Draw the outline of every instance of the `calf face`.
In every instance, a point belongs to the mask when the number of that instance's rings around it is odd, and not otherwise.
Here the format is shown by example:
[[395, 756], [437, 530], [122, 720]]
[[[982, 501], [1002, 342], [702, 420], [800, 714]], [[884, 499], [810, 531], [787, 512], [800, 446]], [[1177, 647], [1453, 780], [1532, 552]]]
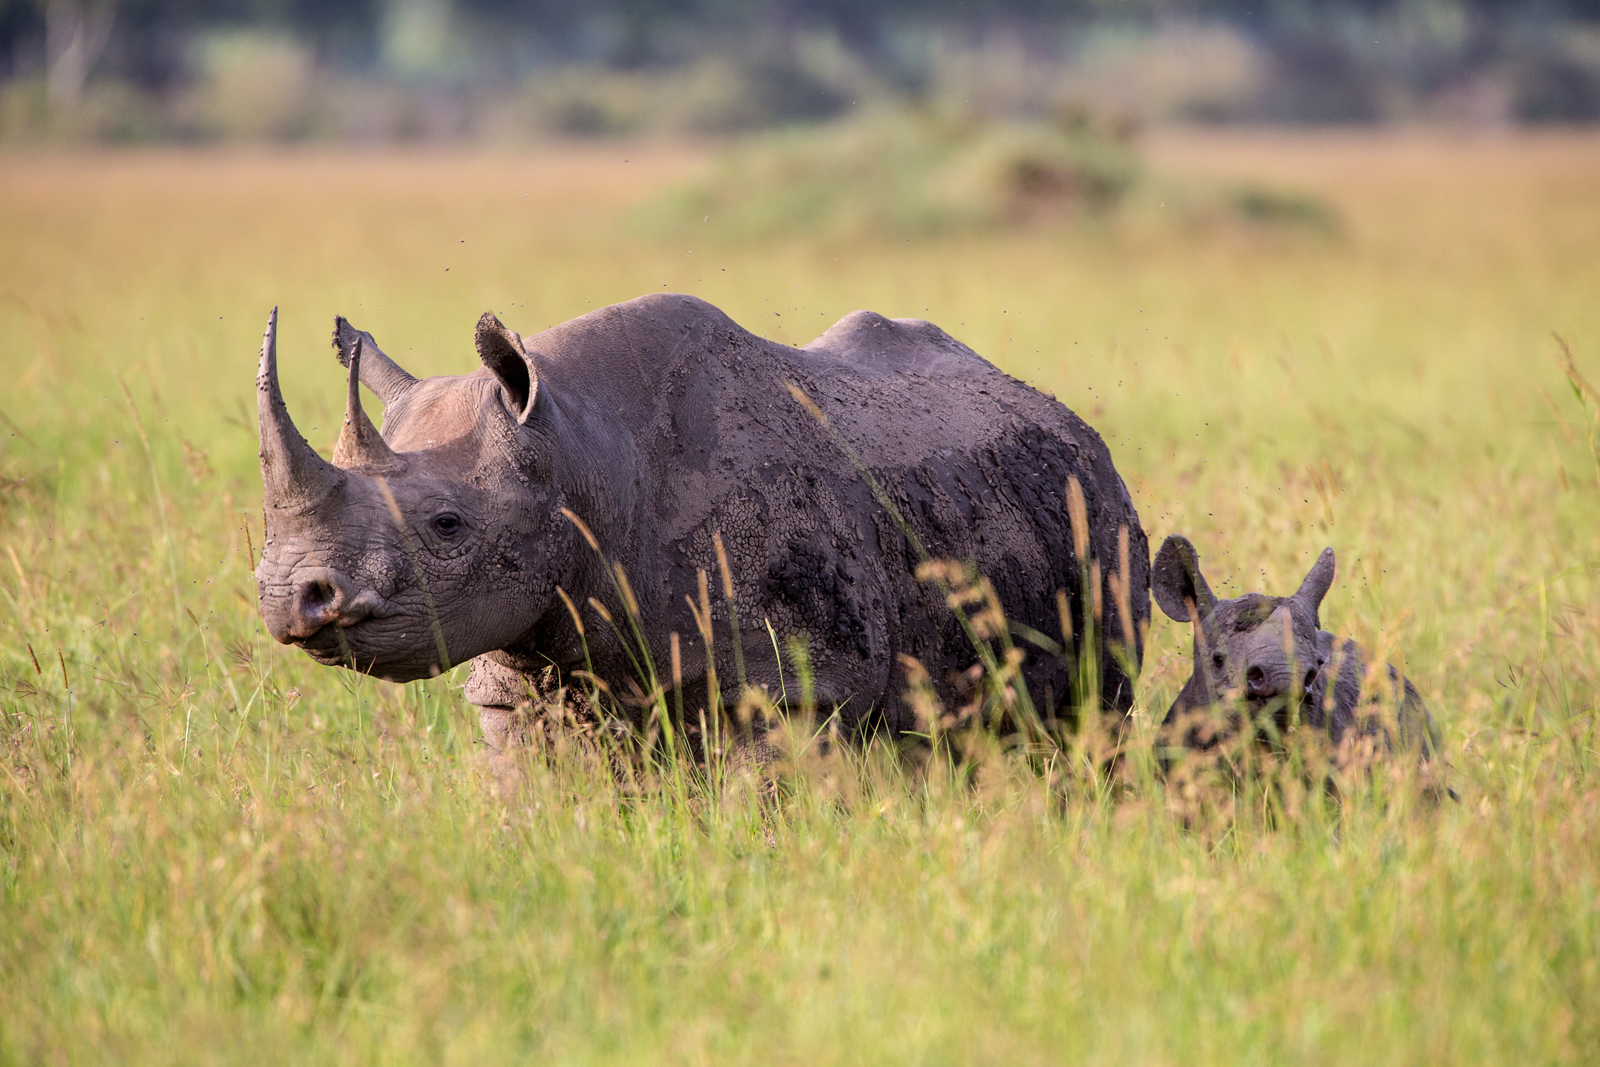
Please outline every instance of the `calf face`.
[[[1152, 592], [1159, 606], [1172, 619], [1194, 625], [1194, 672], [1164, 720], [1170, 726], [1187, 720], [1184, 743], [1192, 747], [1212, 747], [1227, 733], [1242, 727], [1244, 717], [1263, 730], [1270, 724], [1280, 733], [1301, 721], [1318, 721], [1327, 655], [1326, 643], [1320, 640], [1319, 607], [1335, 575], [1333, 549], [1325, 549], [1293, 596], [1277, 597], [1254, 593], [1230, 600], [1216, 599], [1201, 571], [1198, 554], [1186, 537], [1169, 536], [1158, 552], [1152, 570]], [[1223, 728], [1201, 721], [1199, 713], [1222, 704], [1230, 711]]]

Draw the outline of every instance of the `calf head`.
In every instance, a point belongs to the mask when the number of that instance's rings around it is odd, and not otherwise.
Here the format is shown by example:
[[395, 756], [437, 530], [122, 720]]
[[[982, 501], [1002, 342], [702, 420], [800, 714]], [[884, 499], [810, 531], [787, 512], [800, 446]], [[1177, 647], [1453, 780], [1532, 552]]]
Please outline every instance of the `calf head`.
[[[1292, 597], [1274, 597], [1254, 593], [1226, 601], [1215, 598], [1201, 572], [1198, 554], [1186, 537], [1168, 536], [1152, 566], [1152, 595], [1169, 618], [1194, 625], [1193, 675], [1168, 716], [1169, 723], [1182, 714], [1224, 703], [1262, 726], [1270, 720], [1282, 731], [1297, 719], [1316, 719], [1323, 686], [1324, 657], [1319, 650], [1319, 607], [1334, 578], [1335, 560], [1332, 548], [1325, 549]], [[1206, 747], [1218, 738], [1198, 735], [1192, 726], [1185, 743]]]
[[[314, 658], [400, 682], [427, 676], [479, 654], [506, 646], [529, 629], [548, 604], [571, 549], [571, 526], [560, 516], [561, 496], [551, 483], [552, 402], [542, 395], [535, 369], [517, 336], [488, 314], [479, 321], [475, 341], [484, 368], [468, 375], [417, 380], [386, 357], [366, 334], [337, 319], [333, 345], [348, 368], [347, 414], [331, 462], [321, 458], [294, 426], [285, 407], [277, 376], [274, 308], [264, 339], [257, 381], [266, 542], [257, 573], [260, 614], [276, 640], [300, 646]], [[365, 383], [386, 404], [383, 433], [374, 428], [360, 404], [359, 383]]]

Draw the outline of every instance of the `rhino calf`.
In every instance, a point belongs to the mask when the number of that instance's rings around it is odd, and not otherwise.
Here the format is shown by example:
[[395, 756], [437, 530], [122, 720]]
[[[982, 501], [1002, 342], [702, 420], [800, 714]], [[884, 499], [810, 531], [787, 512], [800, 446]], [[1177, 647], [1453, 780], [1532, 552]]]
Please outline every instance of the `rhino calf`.
[[[1426, 762], [1438, 751], [1438, 737], [1431, 716], [1414, 686], [1392, 666], [1387, 666], [1385, 683], [1363, 693], [1368, 658], [1359, 645], [1320, 628], [1319, 607], [1335, 576], [1334, 550], [1325, 548], [1293, 596], [1276, 597], [1255, 593], [1224, 601], [1215, 597], [1202, 574], [1196, 548], [1183, 536], [1167, 537], [1152, 566], [1152, 595], [1163, 611], [1175, 621], [1194, 624], [1193, 673], [1162, 721], [1166, 731], [1180, 732], [1183, 746], [1194, 749], [1212, 749], [1251, 722], [1260, 735], [1283, 734], [1300, 724], [1326, 733], [1341, 761], [1348, 760], [1366, 738], [1378, 751], [1409, 750]], [[1207, 714], [1219, 706], [1231, 706], [1225, 715]]]

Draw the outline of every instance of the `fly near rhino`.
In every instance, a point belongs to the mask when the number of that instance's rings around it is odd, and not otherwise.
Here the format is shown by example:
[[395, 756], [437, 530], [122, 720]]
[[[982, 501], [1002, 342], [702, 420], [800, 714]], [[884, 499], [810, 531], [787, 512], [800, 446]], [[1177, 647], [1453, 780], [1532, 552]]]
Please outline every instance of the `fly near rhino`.
[[[330, 462], [294, 428], [278, 385], [275, 308], [263, 342], [257, 386], [267, 543], [257, 573], [260, 613], [273, 636], [320, 661], [402, 682], [476, 660], [466, 696], [489, 716], [525, 701], [539, 672], [588, 670], [617, 693], [641, 685], [640, 645], [661, 665], [679, 634], [685, 708], [705, 706], [713, 665], [723, 698], [737, 701], [739, 681], [727, 667], [742, 660], [746, 683], [793, 697], [801, 691], [792, 666], [775, 655], [773, 635], [807, 641], [817, 703], [846, 732], [917, 729], [903, 692], [903, 656], [919, 660], [947, 702], [978, 657], [940, 589], [916, 577], [922, 554], [969, 563], [988, 578], [1018, 633], [1098, 635], [1099, 694], [1107, 709], [1128, 709], [1149, 617], [1149, 549], [1132, 502], [1101, 437], [1062, 404], [1004, 373], [930, 323], [856, 311], [799, 349], [754, 336], [705, 301], [661, 293], [601, 309], [524, 339], [485, 313], [473, 334], [481, 367], [465, 375], [416, 379], [384, 354], [371, 335], [337, 319], [333, 344], [348, 373], [347, 415]], [[1071, 695], [1069, 656], [1032, 654], [1022, 668], [1031, 693], [1047, 714]], [[717, 580], [717, 538], [726, 546], [735, 618], [720, 596], [713, 603], [711, 658], [694, 619], [705, 573]], [[1075, 478], [1083, 494], [1088, 559], [1077, 558], [1066, 487]], [[381, 434], [362, 411], [358, 381], [385, 405]], [[795, 399], [791, 384], [815, 402], [827, 426]], [[877, 499], [861, 468], [869, 470], [894, 509]]]

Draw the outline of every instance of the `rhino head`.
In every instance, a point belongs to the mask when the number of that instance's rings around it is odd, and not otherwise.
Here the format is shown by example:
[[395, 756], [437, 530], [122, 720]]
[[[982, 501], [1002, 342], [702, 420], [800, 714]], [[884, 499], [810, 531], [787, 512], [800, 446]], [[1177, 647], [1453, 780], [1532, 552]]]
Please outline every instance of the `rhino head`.
[[[330, 463], [309, 445], [288, 416], [277, 377], [275, 308], [263, 341], [257, 382], [266, 543], [256, 575], [261, 616], [276, 641], [299, 646], [317, 660], [400, 682], [430, 676], [479, 654], [504, 647], [526, 632], [550, 602], [570, 553], [572, 530], [560, 513], [563, 502], [551, 479], [554, 412], [520, 339], [487, 313], [479, 322], [474, 340], [484, 367], [470, 374], [417, 380], [384, 355], [368, 335], [338, 318], [333, 343], [348, 371], [347, 415]], [[368, 386], [386, 405], [381, 435], [360, 406], [359, 384]]]
[[[1202, 573], [1195, 547], [1183, 536], [1168, 536], [1159, 550], [1152, 566], [1152, 594], [1163, 611], [1176, 621], [1194, 624], [1193, 675], [1166, 718], [1169, 724], [1185, 713], [1224, 703], [1247, 712], [1257, 724], [1270, 717], [1282, 731], [1296, 718], [1317, 721], [1321, 695], [1324, 689], [1325, 642], [1321, 641], [1319, 609], [1336, 573], [1333, 549], [1324, 550], [1292, 597], [1274, 597], [1255, 593], [1224, 601], [1214, 596]], [[1186, 743], [1204, 746], [1209, 739], [1191, 735]]]

